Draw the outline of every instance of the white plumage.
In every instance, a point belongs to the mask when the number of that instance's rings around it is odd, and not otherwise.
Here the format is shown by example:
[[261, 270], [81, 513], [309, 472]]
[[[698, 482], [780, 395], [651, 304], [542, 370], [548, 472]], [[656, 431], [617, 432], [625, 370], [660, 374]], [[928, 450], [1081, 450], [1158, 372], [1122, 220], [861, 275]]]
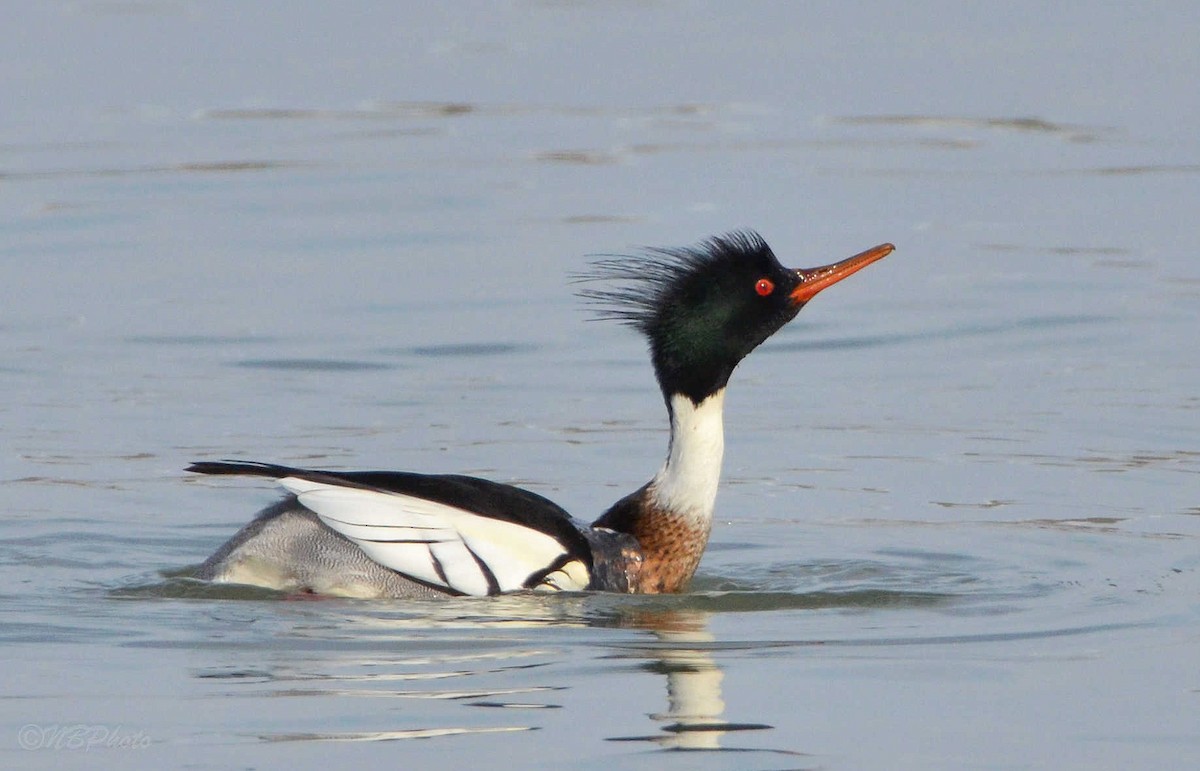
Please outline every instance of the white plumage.
[[370, 558], [390, 569], [440, 588], [474, 596], [532, 588], [575, 591], [587, 588], [586, 569], [575, 561], [552, 573], [545, 585], [527, 586], [526, 582], [534, 574], [546, 570], [568, 553], [560, 542], [545, 533], [515, 523], [486, 517], [463, 509], [404, 494], [335, 485], [293, 477], [280, 478], [278, 483], [293, 493], [327, 525], [359, 546]]
[[724, 446], [723, 419], [724, 391], [723, 387], [698, 404], [693, 403], [688, 397], [677, 394], [671, 396], [671, 442], [667, 460], [652, 482], [651, 488], [656, 504], [662, 508], [682, 514], [707, 528], [713, 514], [721, 470]]

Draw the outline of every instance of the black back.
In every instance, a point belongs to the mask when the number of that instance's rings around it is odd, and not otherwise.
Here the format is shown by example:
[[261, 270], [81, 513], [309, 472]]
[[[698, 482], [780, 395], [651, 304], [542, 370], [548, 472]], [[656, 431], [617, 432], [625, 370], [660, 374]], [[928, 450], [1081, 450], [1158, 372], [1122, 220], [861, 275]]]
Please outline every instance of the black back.
[[191, 472], [218, 475], [249, 475], [273, 478], [293, 477], [332, 485], [408, 495], [470, 511], [479, 515], [524, 526], [548, 534], [564, 545], [571, 556], [581, 559], [591, 567], [591, 550], [587, 541], [566, 511], [545, 497], [514, 486], [462, 475], [429, 475], [410, 472], [376, 471], [346, 472], [302, 469], [280, 465], [246, 461], [195, 462], [186, 469]]

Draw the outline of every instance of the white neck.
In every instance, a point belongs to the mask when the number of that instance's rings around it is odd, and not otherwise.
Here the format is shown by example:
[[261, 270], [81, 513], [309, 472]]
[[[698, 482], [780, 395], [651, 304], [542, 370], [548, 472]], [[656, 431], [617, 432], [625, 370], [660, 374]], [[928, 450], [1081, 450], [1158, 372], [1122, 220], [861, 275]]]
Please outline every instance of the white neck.
[[676, 394], [670, 397], [671, 421], [671, 435], [667, 460], [652, 482], [650, 488], [654, 503], [658, 506], [704, 523], [711, 522], [720, 477], [724, 443], [723, 438], [723, 388], [696, 405], [688, 397]]

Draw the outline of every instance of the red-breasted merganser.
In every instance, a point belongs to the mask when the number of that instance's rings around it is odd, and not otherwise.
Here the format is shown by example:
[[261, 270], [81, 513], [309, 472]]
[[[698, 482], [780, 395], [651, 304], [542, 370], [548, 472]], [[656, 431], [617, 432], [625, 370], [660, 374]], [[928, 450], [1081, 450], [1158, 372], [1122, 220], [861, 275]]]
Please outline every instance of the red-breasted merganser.
[[580, 294], [600, 306], [600, 315], [627, 323], [645, 335], [670, 419], [670, 437], [666, 462], [650, 482], [617, 502], [590, 526], [575, 522], [566, 511], [544, 497], [513, 486], [467, 476], [375, 471], [349, 472], [302, 469], [264, 463], [232, 461], [198, 462], [187, 469], [197, 473], [265, 476], [276, 480], [292, 495], [260, 513], [201, 566], [197, 577], [213, 581], [256, 585], [285, 591], [361, 597], [483, 596], [523, 590], [659, 593], [680, 591], [693, 576], [709, 538], [723, 454], [722, 414], [725, 389], [734, 368], [747, 354], [792, 319], [816, 293], [891, 253], [894, 247], [886, 243], [839, 262], [814, 269], [785, 269], [759, 234], [743, 231], [712, 238], [692, 247], [648, 250], [643, 255], [600, 260], [584, 278], [612, 280], [613, 289], [587, 289]]

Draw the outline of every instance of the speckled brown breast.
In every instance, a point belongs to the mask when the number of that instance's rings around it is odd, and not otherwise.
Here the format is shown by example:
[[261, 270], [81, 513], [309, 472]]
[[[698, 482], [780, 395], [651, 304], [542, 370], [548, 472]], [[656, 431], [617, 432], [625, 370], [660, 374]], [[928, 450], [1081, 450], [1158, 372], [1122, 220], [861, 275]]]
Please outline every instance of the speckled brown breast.
[[[695, 573], [708, 541], [712, 523], [708, 520], [671, 511], [655, 506], [649, 484], [619, 501], [594, 523], [592, 527], [608, 531], [618, 537], [633, 540], [636, 544], [622, 543], [622, 548], [614, 549], [610, 543], [593, 551], [605, 553], [600, 580], [594, 588], [640, 594], [673, 593], [682, 590]], [[639, 554], [632, 554], [634, 546]]]
[[635, 525], [634, 534], [642, 548], [643, 562], [634, 585], [629, 588], [632, 593], [648, 594], [677, 592], [683, 589], [695, 573], [708, 541], [710, 528], [697, 526], [694, 519], [674, 513], [651, 511]]

